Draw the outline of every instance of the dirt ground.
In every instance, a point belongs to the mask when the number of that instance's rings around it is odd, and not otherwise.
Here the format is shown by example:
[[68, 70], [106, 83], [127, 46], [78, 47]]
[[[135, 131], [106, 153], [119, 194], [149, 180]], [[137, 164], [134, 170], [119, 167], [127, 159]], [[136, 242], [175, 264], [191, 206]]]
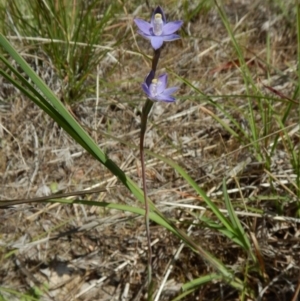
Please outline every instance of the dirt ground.
[[[171, 82], [181, 86], [176, 104], [156, 103], [150, 117], [145, 144], [148, 149], [178, 162], [220, 208], [225, 208], [222, 196], [222, 178], [226, 178], [231, 199], [236, 210], [243, 212], [239, 217], [255, 249], [263, 275], [247, 270], [249, 260], [241, 248], [218, 232], [200, 223], [189, 230], [192, 238], [219, 259], [235, 270], [237, 276], [246, 281], [257, 294], [257, 299], [246, 298], [242, 300], [300, 300], [300, 223], [295, 214], [299, 204], [295, 183], [297, 175], [283, 141], [270, 159], [270, 170], [266, 170], [266, 162], [259, 162], [251, 146], [233, 136], [212, 117], [212, 112], [226, 123], [228, 119], [207, 100], [210, 96], [222, 106], [226, 107], [235, 120], [247, 128], [245, 86], [236, 62], [237, 57], [217, 10], [212, 9], [205, 14], [200, 14], [183, 26], [182, 40], [164, 46], [160, 63], [160, 69], [169, 68], [175, 74], [186, 79], [202, 92], [204, 97], [170, 74]], [[147, 269], [147, 244], [143, 217], [124, 212], [90, 206], [47, 203], [27, 203], [0, 208], [0, 284], [5, 288], [36, 296], [37, 300], [102, 300], [144, 300], [146, 291]], [[44, 113], [0, 77], [0, 200], [37, 198], [54, 193], [66, 193], [88, 189], [103, 189], [99, 192], [74, 197], [78, 199], [101, 201], [141, 206], [133, 197], [111, 174], [80, 147]], [[140, 56], [128, 53], [122, 50], [141, 51], [151, 55], [148, 43], [137, 35], [137, 45], [132, 37], [112, 53], [119, 58], [120, 68], [115, 73], [109, 73], [110, 59], [104, 60], [101, 67], [111, 85], [102, 87], [103, 93], [96, 111], [94, 97], [68, 107], [76, 118], [112, 159], [141, 187], [140, 163], [138, 150], [140, 122], [139, 112], [145, 100], [139, 84], [144, 78], [147, 62]], [[288, 6], [286, 15], [271, 1], [240, 1], [225, 2], [225, 10], [245, 58], [251, 60], [248, 67], [255, 83], [258, 79], [291, 98], [297, 82], [297, 39], [295, 10]], [[169, 165], [147, 155], [147, 185], [150, 197], [159, 209], [186, 231], [198, 215], [214, 218], [194, 191]], [[182, 284], [212, 272], [212, 268], [191, 250], [185, 247], [175, 261], [174, 256], [180, 246], [180, 241], [166, 230], [152, 222], [151, 226], [154, 260], [154, 276], [158, 290], [171, 264], [173, 268], [165, 284], [159, 300], [171, 300], [180, 294]], [[239, 300], [239, 294], [228, 283], [210, 282], [181, 300]], [[35, 60], [27, 57], [31, 65], [58, 94], [60, 83], [52, 69], [35, 67]], [[298, 113], [296, 105], [286, 125], [296, 150], [299, 146]], [[283, 100], [273, 105], [279, 115], [287, 105]], [[20, 296], [7, 293], [2, 295], [9, 300], [21, 300]], [[270, 138], [263, 141], [266, 153], [274, 139]], [[203, 210], [181, 207], [180, 204], [203, 206]], [[275, 97], [261, 85], [256, 84], [267, 95]], [[38, 55], [46, 61], [48, 56], [41, 51]], [[235, 178], [230, 176], [237, 168], [239, 175]], [[245, 211], [248, 206], [258, 211]], [[253, 107], [257, 107], [257, 100], [253, 98]], [[262, 120], [257, 111], [257, 123]], [[271, 46], [267, 52], [268, 38]], [[231, 99], [224, 96], [237, 95]], [[241, 199], [248, 205], [243, 207]], [[273, 127], [274, 134], [279, 128]]]

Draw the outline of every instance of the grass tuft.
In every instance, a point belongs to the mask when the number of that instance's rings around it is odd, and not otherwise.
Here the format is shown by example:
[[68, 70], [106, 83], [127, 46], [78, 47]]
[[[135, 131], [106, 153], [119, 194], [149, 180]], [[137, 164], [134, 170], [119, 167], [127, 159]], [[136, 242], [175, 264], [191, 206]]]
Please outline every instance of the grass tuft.
[[[120, 10], [119, 3], [103, 5], [97, 1], [76, 1], [72, 0], [46, 1], [33, 0], [28, 2], [20, 1], [11, 1], [7, 2], [5, 7], [7, 23], [6, 32], [10, 35], [14, 35], [31, 48], [31, 52], [34, 53], [38, 50], [46, 55], [48, 63], [58, 77], [61, 85], [59, 92], [62, 100], [66, 103], [75, 103], [87, 96], [85, 93], [94, 91], [95, 87], [95, 83], [92, 75], [95, 71], [95, 67], [103, 60], [107, 60], [109, 50], [97, 47], [97, 45], [115, 47], [120, 44], [125, 36], [117, 33], [118, 31], [114, 29], [114, 35], [110, 33], [112, 28], [119, 26], [123, 27], [122, 23], [113, 24], [114, 14]], [[27, 38], [35, 38], [35, 42], [28, 41]]]

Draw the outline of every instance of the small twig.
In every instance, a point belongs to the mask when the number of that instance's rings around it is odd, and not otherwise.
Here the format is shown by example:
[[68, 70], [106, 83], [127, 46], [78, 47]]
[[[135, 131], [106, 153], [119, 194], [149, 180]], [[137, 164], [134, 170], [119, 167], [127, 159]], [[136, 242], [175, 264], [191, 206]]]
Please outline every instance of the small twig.
[[299, 106], [299, 102], [294, 100], [295, 99], [292, 99], [285, 95], [283, 93], [276, 89], [270, 86], [264, 84], [260, 79], [261, 78], [258, 78], [258, 82], [262, 84], [263, 88], [264, 87], [281, 98], [281, 99], [286, 100], [287, 100], [294, 103], [294, 104], [298, 104]]
[[294, 267], [293, 263], [289, 263], [289, 265], [277, 276], [270, 281], [267, 286], [262, 289], [259, 293], [259, 295], [258, 300], [262, 300], [262, 298], [265, 292], [272, 286], [282, 277], [283, 277], [288, 270]]
[[43, 202], [48, 200], [57, 199], [73, 196], [90, 194], [95, 193], [102, 192], [108, 190], [105, 188], [98, 188], [94, 189], [86, 190], [59, 194], [54, 194], [49, 196], [33, 198], [29, 199], [20, 199], [4, 200], [0, 200], [0, 208], [15, 205], [26, 203]]
[[34, 141], [34, 171], [31, 177], [29, 182], [29, 186], [27, 192], [26, 197], [28, 197], [31, 188], [33, 183], [34, 183], [36, 176], [38, 172], [39, 166], [39, 147], [38, 138], [37, 134], [35, 130], [35, 128], [32, 124], [30, 125], [32, 130]]
[[298, 282], [297, 288], [293, 297], [291, 301], [297, 301], [298, 300], [297, 297], [299, 296], [300, 288], [300, 278]]

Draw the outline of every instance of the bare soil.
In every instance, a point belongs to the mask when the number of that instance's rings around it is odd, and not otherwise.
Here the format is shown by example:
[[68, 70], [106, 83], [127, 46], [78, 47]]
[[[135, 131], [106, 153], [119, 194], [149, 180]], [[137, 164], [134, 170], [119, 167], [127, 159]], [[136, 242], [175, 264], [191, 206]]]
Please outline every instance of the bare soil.
[[[235, 209], [242, 212], [239, 216], [259, 261], [259, 269], [247, 270], [251, 260], [241, 248], [215, 230], [208, 228], [201, 222], [191, 228], [190, 235], [199, 244], [236, 271], [236, 275], [250, 284], [258, 297], [242, 300], [299, 300], [300, 224], [295, 214], [299, 207], [296, 182], [297, 172], [291, 164], [291, 158], [284, 141], [279, 144], [267, 170], [265, 162], [259, 161], [251, 146], [233, 136], [211, 117], [214, 113], [224, 122], [231, 123], [210, 102], [170, 74], [170, 85], [181, 84], [177, 104], [156, 103], [150, 117], [145, 144], [148, 149], [178, 162], [197, 182], [220, 208], [225, 209], [222, 193], [222, 178], [226, 178], [230, 196]], [[44, 203], [39, 202], [0, 207], [0, 285], [23, 293], [40, 294], [34, 287], [43, 291], [40, 300], [144, 300], [146, 292], [147, 268], [146, 236], [143, 217], [123, 212], [91, 206]], [[141, 206], [132, 196], [111, 174], [80, 147], [44, 113], [1, 78], [0, 85], [0, 200], [29, 199], [56, 193], [65, 193], [97, 188], [104, 190], [97, 193], [75, 196], [79, 199], [120, 203]], [[142, 57], [123, 50], [141, 51], [151, 55], [148, 42], [137, 36], [128, 40], [112, 53], [120, 62], [114, 73], [108, 72], [114, 66], [108, 58], [102, 62], [103, 75], [113, 88], [101, 87], [103, 93], [96, 110], [95, 97], [67, 107], [82, 125], [117, 164], [135, 181], [141, 185], [141, 174], [138, 148], [140, 121], [139, 112], [145, 99], [139, 86], [151, 64]], [[201, 13], [184, 26], [181, 40], [164, 46], [160, 63], [161, 72], [167, 67], [176, 74], [187, 79], [206, 95], [219, 96], [215, 101], [228, 108], [231, 115], [247, 129], [247, 101], [244, 96], [228, 98], [223, 95], [242, 95], [246, 93], [235, 52], [216, 8], [206, 13]], [[240, 1], [225, 4], [225, 10], [246, 60], [250, 59], [249, 68], [254, 82], [259, 80], [291, 97], [297, 80], [297, 58], [296, 17], [293, 5], [287, 6], [288, 15], [284, 15], [272, 1]], [[150, 197], [168, 217], [178, 221], [177, 226], [187, 231], [198, 215], [214, 219], [212, 213], [205, 210], [205, 204], [176, 172], [165, 163], [147, 155], [147, 185]], [[184, 247], [177, 260], [173, 261], [174, 255], [180, 246], [180, 241], [166, 230], [152, 222], [151, 226], [154, 261], [154, 277], [158, 290], [169, 266], [174, 265], [159, 300], [171, 300], [180, 293], [182, 284], [215, 271], [190, 249]], [[239, 295], [228, 283], [210, 282], [181, 300], [239, 300]], [[60, 96], [61, 83], [51, 68], [38, 69], [34, 60], [27, 57], [28, 61]], [[296, 105], [286, 125], [295, 150], [299, 147], [299, 131], [292, 131], [297, 128], [299, 119]], [[286, 108], [288, 102], [280, 100], [274, 106], [278, 115]], [[260, 143], [266, 152], [274, 140], [271, 136]], [[179, 207], [179, 204], [203, 206], [203, 210]], [[246, 207], [261, 209], [265, 213], [245, 211]], [[37, 54], [41, 60], [47, 61], [47, 55], [41, 51]], [[275, 97], [259, 83], [257, 86], [269, 96]], [[258, 107], [258, 99], [253, 99], [253, 108]], [[263, 122], [257, 109], [257, 123]], [[20, 295], [13, 298], [10, 294], [9, 300], [20, 300]], [[266, 44], [269, 37], [270, 43], [269, 52]], [[178, 14], [170, 12], [170, 18]], [[279, 131], [274, 124], [273, 132]]]

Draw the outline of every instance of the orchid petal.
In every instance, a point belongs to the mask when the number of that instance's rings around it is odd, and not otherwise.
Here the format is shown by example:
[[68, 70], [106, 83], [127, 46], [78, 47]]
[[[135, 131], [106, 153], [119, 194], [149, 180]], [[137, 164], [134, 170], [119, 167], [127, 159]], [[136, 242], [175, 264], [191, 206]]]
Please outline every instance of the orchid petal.
[[[162, 46], [164, 41], [173, 41], [181, 38], [177, 34], [173, 34], [182, 26], [183, 22], [181, 21], [175, 21], [167, 23], [166, 21], [166, 17], [162, 8], [159, 5], [153, 12], [150, 23], [138, 18], [135, 18], [134, 21], [138, 28], [138, 33], [146, 39], [150, 40], [152, 47], [156, 50]], [[155, 15], [161, 15], [161, 21], [159, 16]], [[155, 17], [157, 19], [154, 23]]]
[[160, 94], [164, 92], [162, 91], [165, 91], [167, 84], [168, 79], [168, 75], [167, 74], [163, 74], [158, 77], [158, 81], [160, 84], [158, 86], [157, 90], [157, 94]]
[[163, 45], [164, 37], [160, 36], [151, 36], [150, 38], [152, 47], [156, 50], [160, 48]]
[[160, 36], [162, 37], [164, 41], [172, 41], [180, 39], [180, 36], [176, 34], [172, 34], [170, 35]]
[[149, 98], [150, 96], [150, 92], [148, 87], [146, 83], [144, 83], [146, 82], [142, 83], [142, 88], [145, 93]]
[[[155, 73], [152, 69], [147, 76], [142, 84], [142, 88], [145, 93], [149, 99], [153, 101], [168, 102], [174, 102], [175, 98], [171, 95], [173, 93], [179, 89], [178, 87], [173, 87], [167, 88], [168, 74], [165, 73], [159, 76], [155, 81], [156, 82], [153, 81]], [[151, 86], [155, 84], [155, 88]]]
[[175, 98], [173, 96], [167, 95], [165, 95], [164, 93], [156, 96], [156, 101], [169, 102], [175, 102]]
[[135, 24], [137, 25], [140, 31], [141, 32], [147, 35], [151, 35], [150, 29], [152, 28], [152, 25], [149, 23], [141, 19], [135, 18], [137, 19], [134, 19]]
[[153, 81], [155, 75], [153, 70], [151, 70], [145, 79], [144, 84], [145, 82], [149, 90], [149, 87], [152, 82], [152, 79]]
[[163, 28], [163, 35], [170, 35], [179, 30], [183, 23], [183, 21], [173, 21], [175, 22], [170, 22], [164, 25]]
[[180, 87], [170, 87], [172, 88], [168, 88], [164, 90], [163, 94], [168, 95], [170, 95], [177, 91], [179, 88]]
[[162, 15], [162, 19], [164, 24], [166, 23], [166, 17], [163, 10], [159, 5], [153, 12], [151, 19], [151, 24], [153, 25], [154, 20], [155, 16], [155, 14], [160, 14]]
[[151, 40], [152, 36], [150, 35], [148, 35], [139, 30], [137, 31], [138, 33], [139, 34], [143, 37], [149, 40]]

